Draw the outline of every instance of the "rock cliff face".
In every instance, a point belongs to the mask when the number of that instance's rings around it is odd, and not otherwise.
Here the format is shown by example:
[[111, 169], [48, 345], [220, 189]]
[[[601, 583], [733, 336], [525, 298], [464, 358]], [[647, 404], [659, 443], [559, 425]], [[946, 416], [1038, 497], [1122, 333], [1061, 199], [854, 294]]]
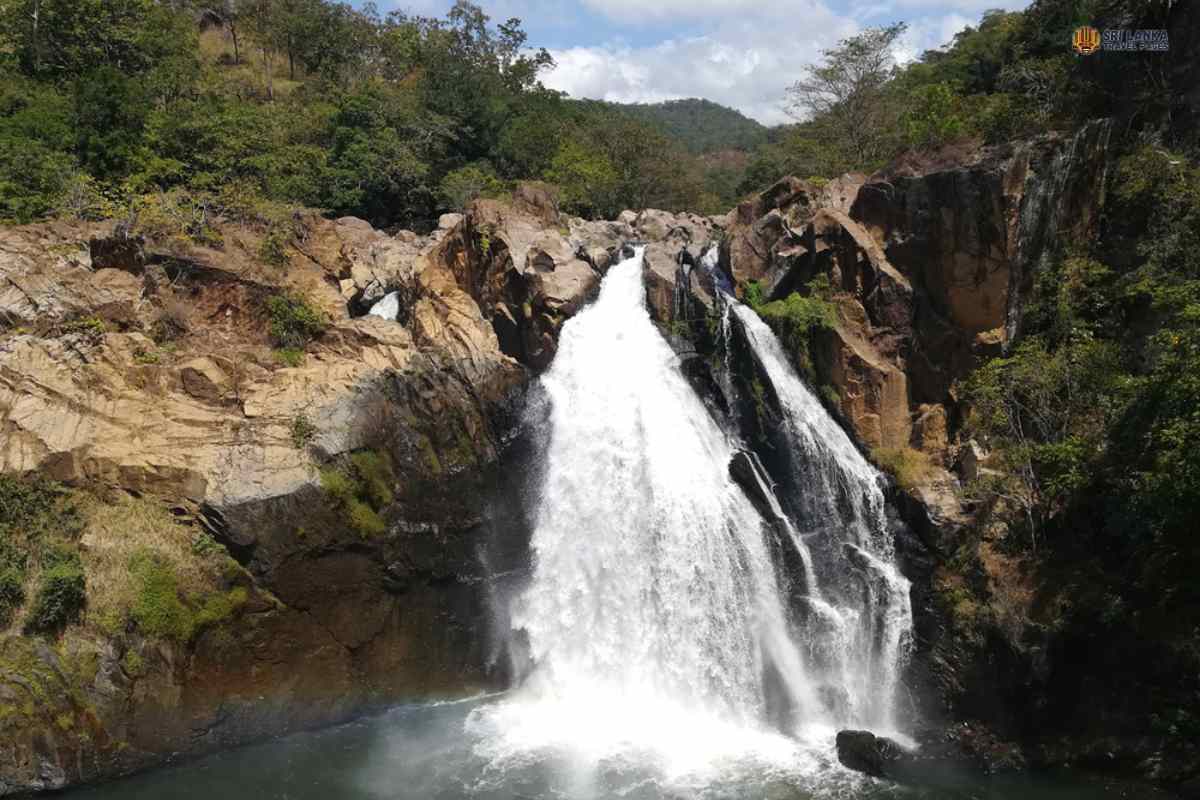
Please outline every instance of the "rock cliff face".
[[956, 386], [983, 358], [1000, 353], [1019, 331], [1021, 310], [1032, 289], [1032, 271], [1062, 243], [1095, 228], [1104, 197], [1109, 122], [1096, 122], [1071, 137], [1050, 136], [1019, 145], [981, 149], [965, 159], [900, 162], [871, 179], [851, 175], [819, 188], [791, 177], [738, 207], [724, 242], [721, 265], [741, 284], [756, 282], [767, 299], [782, 298], [822, 275], [828, 278], [839, 314], [833, 330], [817, 334], [811, 354], [817, 381], [837, 389], [839, 410], [869, 450], [909, 448], [928, 454], [937, 468], [935, 478], [916, 488], [923, 501], [950, 520], [960, 513], [945, 488], [951, 469], [962, 473], [967, 443], [957, 441], [959, 407]]
[[[491, 577], [526, 566], [523, 511], [522, 406], [529, 379], [553, 357], [558, 328], [589, 299], [619, 247], [642, 234], [627, 222], [593, 223], [559, 217], [542, 186], [522, 186], [511, 204], [483, 200], [427, 237], [382, 234], [360, 220], [298, 219], [303, 232], [284, 266], [260, 263], [258, 231], [221, 222], [222, 247], [142, 239], [112, 225], [58, 223], [0, 230], [0, 474], [47, 476], [71, 486], [87, 507], [124, 508], [125, 498], [176, 516], [159, 526], [165, 552], [187, 552], [189, 542], [215, 541], [229, 564], [204, 588], [238, 598], [233, 611], [215, 622], [199, 622], [188, 636], [153, 635], [127, 619], [101, 625], [92, 610], [55, 641], [20, 635], [21, 611], [0, 638], [0, 793], [60, 787], [299, 728], [327, 724], [408, 698], [460, 694], [506, 682], [503, 643], [492, 636]], [[271, 298], [302, 298], [328, 324], [302, 354], [272, 349]], [[90, 517], [79, 545], [91, 592], [111, 575], [101, 570], [114, 539]], [[382, 464], [380, 485], [344, 489], [345, 477], [363, 480], [358, 464]], [[365, 315], [375, 302], [395, 292], [397, 321]]]

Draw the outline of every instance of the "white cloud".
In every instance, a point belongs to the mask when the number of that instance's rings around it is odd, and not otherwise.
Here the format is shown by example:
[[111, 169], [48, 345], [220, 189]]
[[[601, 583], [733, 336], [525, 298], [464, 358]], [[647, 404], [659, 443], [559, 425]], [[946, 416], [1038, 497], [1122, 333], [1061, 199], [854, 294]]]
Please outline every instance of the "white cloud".
[[955, 35], [968, 26], [978, 24], [978, 19], [954, 13], [939, 17], [926, 17], [909, 24], [909, 28], [899, 42], [897, 57], [901, 64], [914, 60], [927, 50], [934, 49], [952, 41]]
[[[727, 16], [743, 13], [752, 13], [764, 5], [772, 5], [761, 0], [656, 0], [652, 3], [645, 0], [583, 0], [584, 5], [613, 19], [624, 21], [633, 21], [673, 19], [707, 19], [716, 16]], [[779, 7], [793, 4], [786, 2], [773, 4]]]
[[925, 9], [942, 12], [959, 12], [968, 13], [978, 17], [983, 11], [996, 8], [1011, 10], [1022, 8], [1029, 5], [1030, 0], [895, 0], [892, 4], [898, 9]]
[[[838, 16], [817, 0], [797, 0], [784, 4], [760, 4], [755, 10], [716, 22], [702, 35], [670, 38], [641, 48], [616, 45], [568, 48], [551, 52], [559, 66], [543, 78], [547, 85], [575, 96], [622, 102], [656, 102], [667, 99], [702, 97], [736, 108], [768, 125], [789, 121], [782, 108], [785, 89], [798, 78], [804, 65], [816, 59], [822, 49], [856, 30], [855, 22]], [[588, 0], [595, 3], [606, 2], [613, 7], [631, 5], [627, 0]]]

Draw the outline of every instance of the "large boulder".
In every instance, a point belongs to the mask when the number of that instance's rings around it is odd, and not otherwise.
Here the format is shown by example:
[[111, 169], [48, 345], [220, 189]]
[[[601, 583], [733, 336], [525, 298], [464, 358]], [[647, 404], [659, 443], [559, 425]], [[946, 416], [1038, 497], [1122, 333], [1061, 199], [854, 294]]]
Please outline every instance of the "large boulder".
[[839, 762], [849, 769], [867, 774], [873, 777], [890, 777], [895, 770], [895, 766], [905, 755], [904, 749], [897, 743], [891, 739], [875, 736], [872, 732], [855, 730], [843, 730], [837, 734], [836, 745]]
[[590, 261], [580, 257], [578, 247], [559, 231], [557, 215], [545, 193], [526, 188], [513, 203], [494, 200], [480, 200], [471, 205], [460, 225], [437, 246], [430, 258], [447, 266], [459, 285], [488, 316], [502, 351], [531, 368], [544, 369], [556, 353], [559, 326], [582, 307], [599, 286], [600, 274]]

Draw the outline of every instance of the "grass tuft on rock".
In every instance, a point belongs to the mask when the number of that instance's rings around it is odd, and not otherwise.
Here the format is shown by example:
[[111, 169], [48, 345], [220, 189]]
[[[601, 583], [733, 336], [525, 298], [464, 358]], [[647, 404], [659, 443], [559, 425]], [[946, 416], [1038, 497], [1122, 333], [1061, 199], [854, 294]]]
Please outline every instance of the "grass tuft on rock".
[[106, 503], [94, 502], [87, 507], [86, 553], [83, 562], [88, 581], [87, 622], [112, 636], [132, 622], [146, 636], [185, 643], [207, 627], [234, 616], [249, 596], [244, 588], [224, 589], [241, 571], [220, 543], [192, 526], [181, 524], [162, 503], [150, 498], [125, 498]]
[[932, 473], [932, 465], [927, 454], [909, 447], [897, 447], [895, 448], [877, 448], [872, 451], [872, 458], [878, 466], [893, 476], [902, 489], [910, 492], [925, 482]]
[[320, 472], [321, 485], [329, 498], [343, 513], [349, 526], [365, 539], [383, 535], [387, 530], [387, 525], [380, 513], [394, 501], [394, 487], [396, 479], [390, 458], [384, 453], [372, 450], [363, 450], [351, 454], [346, 463], [327, 467]]
[[135, 554], [130, 561], [130, 573], [138, 580], [137, 594], [129, 615], [145, 635], [187, 643], [203, 629], [231, 619], [248, 600], [248, 591], [242, 587], [236, 587], [225, 592], [211, 592], [205, 595], [186, 598], [181, 593], [179, 579], [169, 562], [158, 554], [148, 551]]
[[130, 560], [128, 569], [137, 582], [137, 593], [130, 612], [131, 617], [141, 631], [148, 636], [185, 642], [190, 639], [195, 628], [195, 619], [180, 597], [179, 581], [170, 564], [161, 556], [149, 551], [136, 553]]

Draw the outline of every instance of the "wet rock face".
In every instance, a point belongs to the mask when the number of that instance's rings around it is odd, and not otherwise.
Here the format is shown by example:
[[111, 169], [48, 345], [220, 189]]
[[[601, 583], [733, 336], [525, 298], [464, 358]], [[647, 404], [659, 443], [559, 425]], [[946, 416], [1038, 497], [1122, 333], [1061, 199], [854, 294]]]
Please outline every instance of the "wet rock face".
[[[649, 211], [614, 223], [560, 218], [546, 186], [521, 187], [511, 204], [483, 201], [444, 219], [429, 237], [378, 232], [361, 220], [308, 218], [285, 269], [256, 263], [257, 232], [233, 225], [222, 231], [226, 249], [138, 240], [105, 225], [60, 223], [0, 229], [0, 473], [37, 471], [73, 485], [156, 497], [225, 547], [236, 562], [247, 599], [235, 622], [184, 643], [85, 628], [73, 633], [63, 653], [21, 636], [0, 637], [0, 703], [31, 700], [33, 712], [0, 719], [8, 749], [0, 748], [0, 791], [60, 787], [158, 763], [173, 753], [196, 753], [341, 720], [408, 699], [505, 685], [505, 657], [492, 602], [492, 575], [516, 581], [528, 563], [523, 481], [535, 472], [526, 463], [525, 397], [535, 372], [550, 363], [562, 325], [595, 294], [601, 275], [631, 241], [645, 241], [669, 280], [699, 257], [713, 235], [711, 220]], [[323, 484], [322, 473], [368, 451], [390, 463], [385, 500], [375, 503], [380, 532], [365, 533]], [[272, 350], [266, 301], [277, 294], [302, 297], [329, 321], [298, 363], [286, 366]], [[365, 315], [375, 302], [395, 292], [396, 320]]]
[[848, 768], [875, 777], [885, 777], [893, 770], [893, 765], [903, 757], [904, 750], [892, 740], [876, 736], [868, 731], [843, 730], [837, 734], [836, 745], [839, 762]]
[[837, 734], [836, 743], [839, 762], [848, 768], [875, 777], [918, 786], [949, 787], [969, 775], [988, 775], [1019, 770], [1026, 766], [1018, 751], [986, 734], [978, 733], [967, 726], [955, 726], [942, 731], [923, 733], [915, 748], [906, 748], [890, 738], [878, 736], [868, 731], [843, 730]]
[[[895, 455], [922, 466], [908, 486], [890, 489], [897, 555], [913, 585], [915, 650], [905, 677], [916, 720], [982, 720], [950, 737], [967, 749], [968, 762], [977, 750], [998, 765], [1019, 757], [1020, 751], [992, 734], [1023, 743], [1036, 737], [1029, 718], [1046, 704], [1047, 633], [1028, 621], [1028, 611], [1001, 608], [1012, 597], [1032, 596], [1021, 566], [987, 542], [994, 534], [984, 531], [968, 568], [953, 559], [963, 552], [964, 531], [976, 522], [961, 502], [963, 482], [989, 474], [989, 455], [981, 443], [965, 440], [962, 430], [966, 409], [956, 387], [985, 359], [1000, 355], [1020, 331], [1022, 309], [1030, 301], [1035, 275], [1045, 262], [1095, 229], [1103, 206], [1110, 122], [1090, 123], [1072, 136], [1052, 135], [1013, 145], [908, 157], [873, 177], [847, 176], [819, 187], [793, 177], [738, 206], [725, 233], [720, 261], [744, 293], [751, 281], [766, 301], [819, 291], [836, 309], [836, 324], [809, 335], [792, 357], [857, 440], [880, 459]], [[838, 743], [867, 772], [883, 774], [912, 759], [863, 733]], [[985, 619], [965, 634], [954, 598], [960, 595], [996, 603], [998, 624]], [[922, 748], [925, 754], [942, 753], [935, 742]], [[765, 410], [754, 407], [745, 416], [762, 417]], [[946, 763], [956, 763], [961, 754], [947, 752]]]

